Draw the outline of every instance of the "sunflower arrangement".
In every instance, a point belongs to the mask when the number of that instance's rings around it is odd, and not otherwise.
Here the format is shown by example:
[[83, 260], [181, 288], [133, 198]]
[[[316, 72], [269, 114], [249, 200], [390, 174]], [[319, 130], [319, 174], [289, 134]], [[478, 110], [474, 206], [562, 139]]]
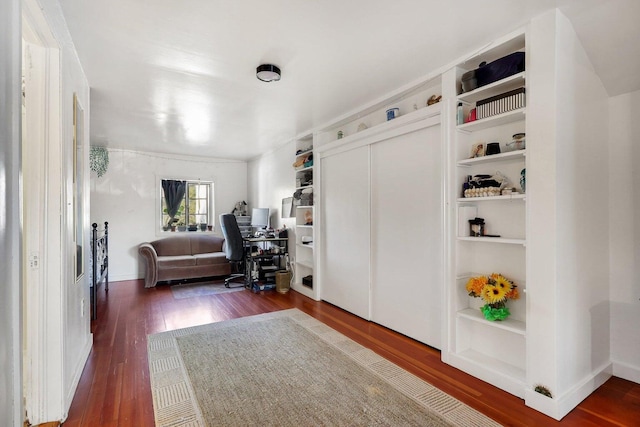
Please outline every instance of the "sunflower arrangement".
[[485, 303], [481, 310], [486, 319], [492, 321], [499, 320], [503, 320], [509, 316], [510, 312], [506, 305], [508, 299], [519, 299], [519, 293], [515, 284], [510, 280], [499, 274], [494, 273], [489, 276], [483, 276], [473, 277], [469, 279], [466, 285], [466, 290], [470, 296], [482, 298]]

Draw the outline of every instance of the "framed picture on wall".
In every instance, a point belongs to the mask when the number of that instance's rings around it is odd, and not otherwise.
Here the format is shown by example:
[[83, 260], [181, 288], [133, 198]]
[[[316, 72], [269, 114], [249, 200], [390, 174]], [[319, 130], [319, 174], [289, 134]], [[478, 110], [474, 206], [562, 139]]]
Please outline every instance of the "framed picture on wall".
[[73, 183], [73, 210], [75, 255], [74, 253], [75, 265], [75, 275], [76, 281], [82, 277], [84, 273], [84, 231], [83, 227], [84, 209], [84, 196], [83, 187], [84, 183], [83, 174], [84, 144], [84, 130], [83, 111], [77, 96], [74, 92], [73, 101]]
[[282, 200], [282, 204], [281, 217], [284, 218], [289, 218], [294, 216], [294, 211], [293, 213], [294, 208], [293, 203], [293, 197], [289, 197], [287, 198], [283, 198]]

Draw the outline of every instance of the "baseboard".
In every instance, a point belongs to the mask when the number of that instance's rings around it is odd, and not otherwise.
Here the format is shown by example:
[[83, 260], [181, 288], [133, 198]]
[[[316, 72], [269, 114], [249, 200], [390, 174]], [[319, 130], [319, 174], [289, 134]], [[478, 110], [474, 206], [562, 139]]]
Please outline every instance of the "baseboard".
[[536, 392], [532, 389], [525, 390], [525, 404], [530, 407], [559, 421], [588, 396], [611, 377], [613, 368], [611, 363], [607, 363], [594, 371], [588, 376], [569, 390], [561, 395], [550, 398]]
[[88, 339], [81, 351], [81, 355], [78, 359], [77, 365], [75, 366], [73, 378], [69, 388], [67, 391], [64, 403], [64, 410], [62, 422], [64, 422], [68, 416], [69, 410], [76, 391], [84, 368], [92, 348], [93, 342], [93, 334], [89, 334]]
[[110, 274], [109, 277], [109, 282], [124, 281], [135, 280], [142, 279], [145, 277], [140, 277], [139, 278], [137, 274], [124, 274], [118, 275]]
[[626, 363], [617, 361], [613, 361], [613, 375], [620, 378], [640, 384], [640, 367], [631, 365]]
[[519, 398], [524, 398], [524, 393], [526, 386], [523, 376], [514, 376], [492, 369], [490, 364], [484, 363], [476, 359], [467, 357], [463, 354], [458, 354], [451, 352], [441, 352], [441, 359], [446, 363], [496, 387], [501, 389]]

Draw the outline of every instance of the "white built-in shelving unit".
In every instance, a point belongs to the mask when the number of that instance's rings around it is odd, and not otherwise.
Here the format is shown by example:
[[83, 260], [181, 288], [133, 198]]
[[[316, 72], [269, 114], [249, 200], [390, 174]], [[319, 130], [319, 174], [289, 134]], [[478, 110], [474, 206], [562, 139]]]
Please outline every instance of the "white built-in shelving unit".
[[[526, 386], [526, 269], [527, 203], [526, 193], [520, 186], [521, 171], [526, 168], [526, 149], [510, 151], [506, 144], [512, 140], [512, 134], [525, 132], [526, 107], [463, 124], [455, 124], [455, 107], [462, 102], [465, 118], [478, 101], [526, 86], [526, 71], [462, 94], [461, 76], [466, 72], [476, 68], [483, 60], [488, 62], [517, 51], [525, 51], [525, 33], [519, 33], [513, 37], [482, 52], [451, 70], [448, 91], [452, 96], [450, 134], [451, 139], [449, 195], [452, 201], [450, 211], [451, 255], [447, 286], [449, 306], [447, 317], [449, 335], [442, 360], [523, 398]], [[516, 282], [521, 299], [507, 302], [512, 315], [504, 321], [486, 321], [480, 310], [484, 302], [467, 294], [465, 286], [470, 276], [500, 273]], [[467, 176], [482, 175], [494, 175], [498, 172], [507, 178], [514, 193], [490, 197], [464, 197], [462, 188]], [[485, 220], [485, 233], [500, 237], [468, 237], [467, 209]], [[470, 158], [473, 144], [485, 144], [499, 141], [501, 154]]]
[[[310, 203], [301, 204], [294, 201], [295, 231], [295, 245], [292, 254], [294, 269], [293, 289], [314, 299], [318, 299], [317, 285], [309, 286], [303, 283], [303, 278], [309, 276], [313, 277], [315, 268], [314, 237], [314, 208], [312, 195]], [[313, 160], [295, 168], [295, 192], [314, 192], [314, 169]], [[313, 154], [313, 135], [307, 135], [296, 140], [296, 149], [295, 160], [304, 159]]]
[[[313, 166], [301, 167], [295, 174], [313, 173], [312, 183], [295, 183], [296, 190], [314, 188], [314, 204], [295, 206], [294, 290], [330, 303], [442, 350], [442, 361], [525, 400], [526, 404], [558, 420], [610, 376], [608, 291], [607, 270], [606, 226], [594, 228], [594, 224], [606, 224], [606, 207], [591, 205], [593, 193], [606, 198], [609, 185], [593, 175], [601, 161], [597, 143], [606, 138], [606, 96], [596, 75], [584, 66], [584, 57], [569, 23], [556, 12], [535, 19], [526, 27], [501, 38], [462, 59], [430, 74], [420, 84], [411, 84], [313, 130], [296, 142], [297, 157], [312, 149], [315, 157]], [[470, 277], [500, 273], [517, 283], [521, 299], [506, 302], [512, 315], [503, 321], [486, 321], [481, 312], [482, 300], [468, 296], [465, 285]], [[462, 74], [517, 51], [526, 53], [526, 70], [462, 94]], [[525, 87], [524, 107], [457, 125], [457, 105], [462, 103], [465, 116], [480, 101]], [[468, 176], [499, 174], [507, 178], [514, 191], [488, 197], [464, 197], [463, 184]], [[467, 232], [469, 215], [485, 218], [485, 237], [470, 237]], [[473, 145], [500, 142], [501, 153], [471, 158]], [[506, 145], [515, 133], [526, 133], [526, 148], [510, 151]], [[388, 107], [400, 108], [400, 116], [387, 122], [385, 112]], [[443, 95], [440, 104], [425, 106], [433, 94]], [[535, 391], [538, 384], [553, 392], [553, 399]], [[313, 274], [313, 289], [302, 285], [301, 278]], [[524, 169], [527, 188], [521, 188], [520, 177]], [[313, 224], [306, 224], [307, 213], [313, 216]], [[580, 113], [567, 119], [565, 111]], [[306, 235], [313, 243], [301, 242]]]

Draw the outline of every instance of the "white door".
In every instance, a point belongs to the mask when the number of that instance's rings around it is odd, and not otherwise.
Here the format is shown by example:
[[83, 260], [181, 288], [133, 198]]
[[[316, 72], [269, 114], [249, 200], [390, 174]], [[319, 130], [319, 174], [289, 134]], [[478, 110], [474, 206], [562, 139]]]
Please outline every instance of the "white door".
[[369, 230], [369, 147], [362, 147], [326, 157], [321, 159], [322, 176], [321, 181], [321, 250], [319, 261], [321, 282], [320, 289], [320, 298], [368, 320], [369, 318], [369, 249], [370, 245]]
[[441, 347], [441, 316], [443, 277], [443, 192], [440, 124], [375, 143], [371, 148], [371, 320], [437, 348]]

